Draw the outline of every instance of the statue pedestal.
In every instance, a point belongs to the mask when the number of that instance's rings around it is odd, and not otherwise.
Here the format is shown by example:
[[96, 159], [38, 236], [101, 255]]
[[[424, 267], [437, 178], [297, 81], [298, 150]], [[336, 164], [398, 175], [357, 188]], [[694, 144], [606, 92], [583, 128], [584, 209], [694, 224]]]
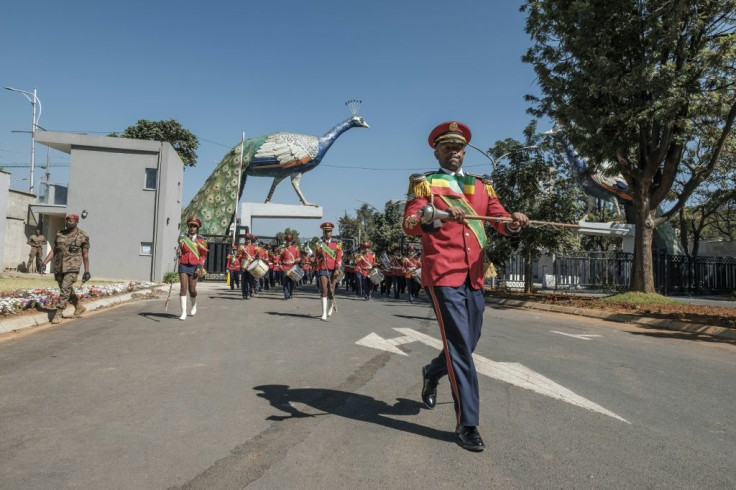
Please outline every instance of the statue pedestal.
[[251, 231], [253, 230], [252, 222], [253, 218], [286, 219], [321, 219], [323, 216], [323, 207], [266, 203], [245, 202], [241, 204], [240, 222], [241, 226], [248, 226]]
[[599, 223], [593, 222], [581, 221], [577, 223], [582, 227], [578, 229], [571, 229], [572, 233], [597, 236], [623, 237], [622, 251], [632, 253], [634, 249], [635, 225], [631, 224], [617, 223], [607, 222], [609, 223]]

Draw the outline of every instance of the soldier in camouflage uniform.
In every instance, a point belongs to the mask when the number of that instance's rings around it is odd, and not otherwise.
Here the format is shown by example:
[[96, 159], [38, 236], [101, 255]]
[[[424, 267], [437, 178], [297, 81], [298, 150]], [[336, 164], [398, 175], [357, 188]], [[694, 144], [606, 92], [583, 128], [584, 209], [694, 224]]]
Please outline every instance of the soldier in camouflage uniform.
[[28, 238], [27, 243], [31, 248], [26, 267], [27, 271], [31, 271], [31, 266], [35, 261], [37, 272], [43, 274], [46, 272], [41, 268], [42, 258], [42, 247], [47, 244], [47, 241], [40, 229], [36, 229], [34, 234], [33, 234]]
[[50, 323], [59, 324], [62, 320], [62, 312], [69, 302], [75, 306], [74, 317], [78, 318], [87, 309], [79, 303], [79, 299], [74, 292], [73, 285], [76, 281], [83, 262], [85, 271], [82, 277], [84, 282], [90, 279], [88, 253], [90, 245], [89, 236], [77, 226], [80, 217], [76, 214], [68, 214], [65, 219], [65, 229], [57, 233], [54, 246], [41, 265], [45, 266], [52, 258], [56, 258], [54, 266], [55, 277], [60, 289], [60, 297]]

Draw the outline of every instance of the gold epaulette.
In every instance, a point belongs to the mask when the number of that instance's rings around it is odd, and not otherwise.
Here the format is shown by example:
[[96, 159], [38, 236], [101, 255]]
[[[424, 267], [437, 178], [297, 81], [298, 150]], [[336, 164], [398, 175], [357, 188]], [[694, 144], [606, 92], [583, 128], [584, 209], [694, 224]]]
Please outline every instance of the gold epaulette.
[[407, 193], [407, 197], [412, 198], [429, 198], [431, 195], [431, 187], [429, 181], [427, 180], [427, 176], [435, 172], [431, 171], [430, 172], [424, 173], [412, 174], [409, 179], [410, 181]]
[[490, 198], [496, 198], [498, 197], [492, 184], [493, 182], [490, 176], [486, 175], [479, 175], [468, 173], [466, 174], [481, 180], [487, 193]]

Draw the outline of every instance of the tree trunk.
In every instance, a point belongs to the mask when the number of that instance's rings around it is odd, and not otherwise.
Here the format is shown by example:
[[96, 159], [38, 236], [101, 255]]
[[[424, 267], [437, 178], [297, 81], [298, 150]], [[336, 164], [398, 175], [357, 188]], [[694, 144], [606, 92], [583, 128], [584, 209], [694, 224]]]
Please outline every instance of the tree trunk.
[[688, 248], [688, 222], [685, 216], [685, 207], [684, 205], [679, 209], [679, 214], [680, 242], [682, 247], [686, 254], [686, 255], [690, 255]]
[[651, 211], [650, 200], [648, 192], [640, 190], [638, 199], [634, 198], [635, 214], [635, 238], [634, 255], [631, 274], [631, 283], [629, 289], [632, 291], [651, 293], [655, 292], [654, 281], [654, 274], [652, 250], [652, 243], [654, 232], [653, 212]]
[[525, 293], [531, 293], [533, 284], [532, 277], [532, 261], [533, 263], [532, 257], [530, 253], [525, 256], [524, 268], [525, 284]]

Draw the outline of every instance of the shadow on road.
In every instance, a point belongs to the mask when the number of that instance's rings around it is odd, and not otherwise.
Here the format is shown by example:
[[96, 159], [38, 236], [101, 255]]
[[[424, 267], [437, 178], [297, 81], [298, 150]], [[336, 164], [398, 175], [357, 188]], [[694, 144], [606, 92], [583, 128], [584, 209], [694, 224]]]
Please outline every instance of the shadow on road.
[[153, 321], [160, 321], [155, 318], [174, 319], [178, 319], [179, 315], [180, 314], [153, 312], [142, 312], [137, 315]]
[[303, 318], [313, 319], [316, 318], [320, 318], [319, 315], [309, 314], [300, 314], [294, 313], [278, 312], [273, 311], [271, 312], [264, 312], [269, 315], [286, 317]]
[[674, 331], [670, 332], [646, 332], [628, 331], [631, 335], [646, 336], [656, 338], [687, 340], [714, 343], [727, 344], [736, 345], [736, 340], [725, 338], [721, 338], [703, 334]]
[[381, 425], [385, 427], [439, 440], [450, 442], [454, 440], [452, 432], [441, 431], [406, 421], [392, 418], [419, 414], [422, 405], [414, 400], [399, 398], [396, 403], [392, 405], [365, 395], [336, 390], [313, 388], [297, 388], [291, 389], [286, 385], [261, 385], [253, 388], [259, 391], [258, 396], [267, 399], [271, 405], [287, 415], [271, 415], [266, 420], [283, 421], [288, 419], [313, 417], [317, 415], [303, 412], [294, 407], [292, 403], [303, 404], [323, 412], [359, 421]]

